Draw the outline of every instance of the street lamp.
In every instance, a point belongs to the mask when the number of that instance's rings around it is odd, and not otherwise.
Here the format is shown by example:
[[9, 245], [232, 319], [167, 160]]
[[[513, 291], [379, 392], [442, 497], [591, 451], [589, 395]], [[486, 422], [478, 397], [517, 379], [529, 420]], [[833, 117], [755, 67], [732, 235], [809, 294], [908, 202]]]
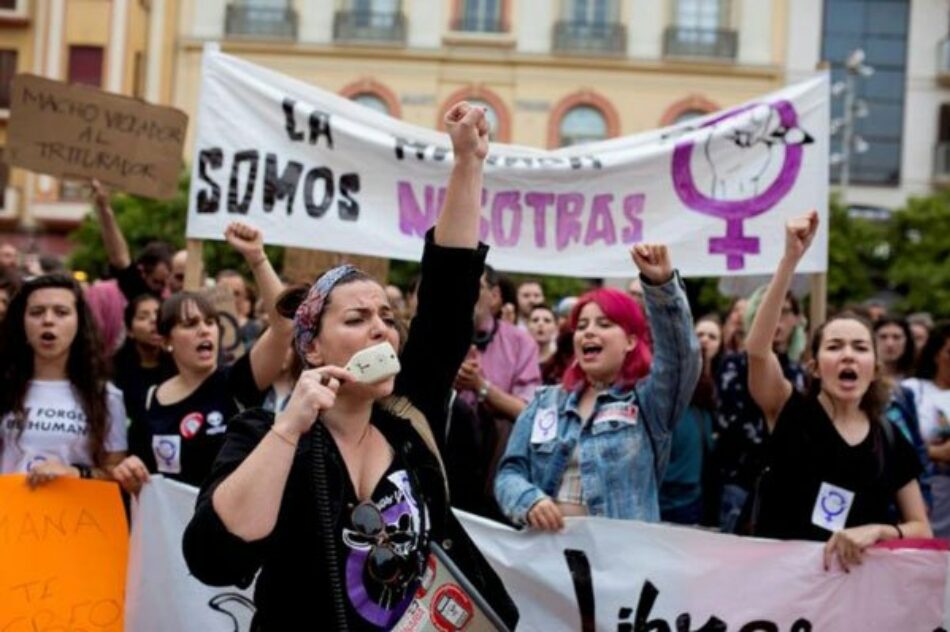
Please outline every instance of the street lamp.
[[856, 120], [868, 116], [869, 110], [867, 103], [856, 97], [858, 80], [873, 76], [874, 68], [865, 63], [865, 52], [861, 49], [855, 49], [848, 57], [845, 63], [846, 74], [843, 82], [835, 82], [830, 89], [834, 97], [843, 97], [843, 117], [830, 121], [831, 135], [841, 134], [841, 150], [830, 155], [831, 165], [841, 165], [840, 188], [842, 202], [847, 205], [847, 191], [850, 184], [850, 165], [852, 155], [864, 153], [869, 150], [869, 145], [861, 136], [856, 134], [854, 130]]

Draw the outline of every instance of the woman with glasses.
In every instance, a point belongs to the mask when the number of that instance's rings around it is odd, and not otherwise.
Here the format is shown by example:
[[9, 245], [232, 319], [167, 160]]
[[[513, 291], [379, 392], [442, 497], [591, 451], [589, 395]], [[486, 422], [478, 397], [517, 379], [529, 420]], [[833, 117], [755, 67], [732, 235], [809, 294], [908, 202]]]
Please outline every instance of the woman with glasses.
[[275, 415], [251, 410], [231, 421], [225, 444], [202, 491], [183, 543], [186, 560], [194, 576], [211, 585], [248, 585], [257, 573], [255, 630], [284, 630], [314, 628], [365, 630], [392, 629], [406, 611], [424, 571], [429, 542], [437, 542], [512, 628], [518, 613], [500, 582], [451, 513], [441, 458], [449, 393], [472, 338], [472, 316], [487, 249], [477, 242], [482, 173], [489, 130], [482, 111], [461, 102], [445, 116], [455, 155], [444, 206], [434, 230], [426, 236], [418, 308], [401, 356], [401, 371], [365, 384], [345, 368], [356, 353], [382, 344], [400, 348], [396, 317], [381, 284], [351, 266], [339, 266], [322, 275], [309, 290], [284, 293], [280, 311], [294, 314], [294, 346], [306, 365], [286, 407]]

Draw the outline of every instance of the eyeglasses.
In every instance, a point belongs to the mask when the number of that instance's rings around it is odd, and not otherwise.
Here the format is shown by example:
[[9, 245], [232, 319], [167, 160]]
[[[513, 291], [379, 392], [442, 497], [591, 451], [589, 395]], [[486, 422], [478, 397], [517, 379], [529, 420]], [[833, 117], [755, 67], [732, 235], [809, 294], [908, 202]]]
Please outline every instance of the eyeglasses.
[[365, 501], [355, 506], [351, 514], [351, 523], [354, 529], [370, 541], [371, 546], [366, 565], [369, 575], [378, 582], [389, 585], [400, 583], [410, 570], [410, 561], [396, 551], [395, 546], [409, 542], [413, 535], [404, 531], [387, 532], [387, 524], [378, 508], [371, 502]]

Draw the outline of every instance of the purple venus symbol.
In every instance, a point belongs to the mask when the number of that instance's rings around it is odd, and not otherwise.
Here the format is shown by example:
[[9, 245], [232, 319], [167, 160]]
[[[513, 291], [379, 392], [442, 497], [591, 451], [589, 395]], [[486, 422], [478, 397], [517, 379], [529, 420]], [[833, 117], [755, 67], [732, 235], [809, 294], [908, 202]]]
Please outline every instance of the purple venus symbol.
[[[673, 151], [672, 164], [672, 175], [675, 191], [682, 202], [694, 211], [726, 220], [726, 232], [724, 236], [711, 238], [709, 242], [709, 254], [725, 254], [728, 270], [742, 270], [745, 266], [745, 255], [760, 254], [760, 238], [744, 235], [743, 220], [762, 214], [775, 206], [793, 187], [801, 167], [803, 148], [801, 143], [784, 143], [784, 158], [779, 174], [767, 189], [754, 197], [738, 200], [725, 200], [712, 198], [700, 192], [695, 183], [691, 169], [691, 160], [695, 143], [691, 140], [677, 144]], [[791, 103], [782, 99], [769, 105], [778, 115], [781, 128], [788, 130], [796, 128], [798, 123], [796, 112]], [[702, 128], [714, 126], [730, 118], [738, 116], [758, 106], [758, 104], [750, 104], [736, 110], [728, 112], [705, 123]]]

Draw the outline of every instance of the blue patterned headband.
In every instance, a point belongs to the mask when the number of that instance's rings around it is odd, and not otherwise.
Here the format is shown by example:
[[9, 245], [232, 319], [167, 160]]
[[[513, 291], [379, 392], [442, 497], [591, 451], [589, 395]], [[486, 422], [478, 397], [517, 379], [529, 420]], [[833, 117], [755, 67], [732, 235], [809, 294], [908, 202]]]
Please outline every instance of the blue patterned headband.
[[317, 326], [328, 296], [335, 286], [346, 277], [357, 271], [357, 268], [349, 264], [344, 264], [328, 271], [318, 278], [311, 287], [306, 296], [297, 309], [294, 316], [294, 343], [296, 351], [303, 360], [316, 332]]

